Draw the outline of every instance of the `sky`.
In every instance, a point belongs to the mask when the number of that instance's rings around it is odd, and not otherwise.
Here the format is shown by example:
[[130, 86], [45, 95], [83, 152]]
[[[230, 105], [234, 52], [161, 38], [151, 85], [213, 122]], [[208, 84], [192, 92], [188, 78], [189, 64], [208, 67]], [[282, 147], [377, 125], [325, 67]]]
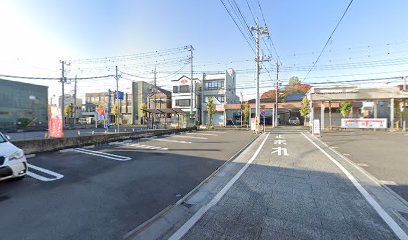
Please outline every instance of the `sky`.
[[[249, 32], [237, 16], [240, 12], [248, 26], [254, 26], [256, 21], [261, 26], [267, 25], [271, 37], [261, 39], [261, 52], [272, 60], [264, 63], [261, 73], [261, 93], [271, 89], [276, 78], [276, 62], [280, 64], [279, 78], [284, 86], [291, 76], [298, 76], [302, 83], [315, 84], [321, 82], [328, 82], [393, 77], [408, 75], [408, 33], [406, 29], [408, 0], [354, 0], [315, 67], [307, 75], [350, 1], [346, 0], [284, 0], [216, 0], [198, 1], [176, 0], [172, 1], [92, 0], [85, 1], [81, 0], [0, 0], [0, 75], [59, 78], [61, 74], [61, 59], [72, 63], [66, 67], [66, 77], [73, 78], [76, 74], [79, 78], [114, 74], [114, 66], [119, 65], [118, 70], [132, 75], [121, 74], [119, 82], [120, 90], [130, 92], [130, 83], [135, 80], [152, 81], [155, 64], [157, 68], [158, 85], [169, 89], [171, 79], [177, 79], [184, 74], [189, 76], [190, 66], [188, 62], [189, 51], [183, 50], [182, 46], [193, 45], [193, 65], [195, 77], [201, 77], [203, 72], [220, 71], [230, 68], [237, 70], [237, 92], [243, 94], [245, 100], [255, 96], [255, 54], [250, 46], [254, 47], [255, 43], [249, 36]], [[78, 80], [78, 90], [80, 96], [88, 92], [99, 92], [115, 87], [115, 78], [109, 77], [101, 79]], [[56, 80], [26, 79], [22, 81], [49, 86], [50, 95], [60, 95], [60, 83]], [[142, 57], [141, 53], [161, 52], [166, 49], [177, 49], [182, 49], [156, 59]], [[139, 56], [130, 61], [113, 62], [100, 60], [122, 55]], [[224, 7], [228, 9], [250, 41], [245, 39]], [[66, 85], [66, 93], [73, 93], [73, 83]], [[166, 57], [172, 59], [159, 64]], [[89, 64], [83, 59], [92, 59]]]

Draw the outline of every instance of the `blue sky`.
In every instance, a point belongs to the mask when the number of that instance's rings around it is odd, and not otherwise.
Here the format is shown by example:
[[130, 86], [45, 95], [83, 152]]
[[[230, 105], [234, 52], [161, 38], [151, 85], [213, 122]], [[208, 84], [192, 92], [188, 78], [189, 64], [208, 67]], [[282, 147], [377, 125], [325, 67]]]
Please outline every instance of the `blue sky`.
[[[195, 46], [194, 61], [198, 76], [203, 71], [221, 71], [228, 67], [239, 69], [254, 69], [254, 54], [219, 0], [199, 1], [175, 0], [140, 1], [122, 0], [117, 1], [43, 0], [3, 0], [0, 4], [0, 28], [3, 32], [0, 41], [0, 74], [59, 77], [60, 59], [74, 59], [116, 56], [191, 45]], [[304, 82], [338, 81], [403, 75], [408, 68], [408, 40], [406, 9], [408, 9], [408, 1], [404, 0], [387, 1], [383, 0], [355, 0], [318, 63], [316, 68]], [[324, 44], [349, 2], [348, 0], [327, 1], [323, 0], [295, 1], [259, 0], [272, 38], [282, 63], [281, 79], [286, 80], [295, 74], [302, 80], [311, 64], [315, 61]], [[248, 71], [237, 74], [238, 87], [248, 98], [254, 95], [253, 81], [254, 73]], [[95, 81], [80, 82], [83, 91], [97, 91], [115, 84], [111, 80], [107, 80], [95, 88]], [[250, 26], [255, 23], [245, 0], [235, 0]], [[251, 9], [262, 25], [263, 21], [257, 0], [248, 0]], [[272, 81], [264, 71], [261, 76], [262, 90], [269, 90]], [[59, 89], [59, 83], [47, 81], [36, 81], [37, 83], [50, 85], [51, 89]], [[175, 65], [166, 67], [164, 75], [181, 67]], [[132, 73], [151, 77], [151, 72], [143, 72], [133, 69]], [[230, 9], [232, 1], [223, 0]], [[248, 60], [244, 62], [228, 63], [236, 60]], [[272, 72], [272, 64], [264, 64]], [[268, 53], [267, 48], [262, 44], [264, 54]], [[276, 60], [276, 55], [272, 50], [272, 58]], [[160, 84], [168, 85], [164, 78]], [[318, 69], [321, 64], [326, 70]], [[359, 67], [364, 62], [367, 67]], [[76, 73], [73, 69], [68, 75]], [[95, 71], [93, 75], [103, 73]]]

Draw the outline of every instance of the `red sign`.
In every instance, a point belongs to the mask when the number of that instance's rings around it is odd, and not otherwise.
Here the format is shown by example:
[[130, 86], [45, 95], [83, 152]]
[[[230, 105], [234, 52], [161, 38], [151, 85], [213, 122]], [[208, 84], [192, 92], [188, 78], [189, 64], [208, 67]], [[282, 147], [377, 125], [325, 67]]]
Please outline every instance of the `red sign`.
[[60, 107], [59, 107], [56, 105], [49, 105], [48, 108], [48, 134], [50, 138], [62, 138], [64, 135], [62, 122], [61, 111]]
[[184, 85], [188, 84], [188, 80], [184, 78], [180, 80], [180, 82], [183, 86]]

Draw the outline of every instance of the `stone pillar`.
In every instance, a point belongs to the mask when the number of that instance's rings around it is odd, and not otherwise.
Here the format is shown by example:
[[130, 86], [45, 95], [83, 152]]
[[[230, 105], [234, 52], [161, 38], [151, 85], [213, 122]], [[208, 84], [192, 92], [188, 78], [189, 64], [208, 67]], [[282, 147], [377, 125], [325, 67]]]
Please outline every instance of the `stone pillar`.
[[324, 114], [325, 108], [324, 102], [321, 102], [321, 121], [320, 125], [321, 123], [320, 127], [321, 125], [321, 130], [324, 130], [325, 126], [325, 118]]
[[394, 106], [394, 99], [393, 97], [390, 101], [390, 129], [394, 129], [394, 113], [395, 115]]

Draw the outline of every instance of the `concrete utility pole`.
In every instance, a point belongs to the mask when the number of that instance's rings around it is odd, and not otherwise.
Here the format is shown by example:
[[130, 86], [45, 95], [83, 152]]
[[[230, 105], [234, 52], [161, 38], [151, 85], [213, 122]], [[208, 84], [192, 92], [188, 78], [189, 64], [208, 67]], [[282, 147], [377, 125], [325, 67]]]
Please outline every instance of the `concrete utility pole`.
[[64, 128], [65, 124], [65, 108], [64, 103], [65, 99], [64, 90], [64, 85], [66, 81], [65, 76], [65, 61], [60, 61], [62, 65], [61, 72], [62, 70], [62, 76], [60, 81], [62, 85], [61, 103], [61, 111], [62, 125]]
[[240, 105], [241, 112], [240, 116], [241, 114], [241, 120], [240, 118], [241, 123], [241, 127], [242, 127], [243, 115], [242, 117], [243, 113], [243, 110], [244, 112], [243, 107], [243, 100], [244, 100], [242, 92], [240, 92], [241, 98], [241, 107]]
[[154, 93], [153, 91], [154, 97], [154, 109], [156, 109], [156, 99], [157, 87], [156, 74], [157, 74], [156, 70], [156, 66], [155, 65], [154, 74]]
[[265, 27], [259, 27], [258, 23], [256, 23], [256, 27], [251, 27], [250, 30], [256, 32], [256, 59], [255, 57], [256, 65], [256, 107], [255, 112], [256, 122], [259, 123], [260, 113], [260, 101], [259, 84], [260, 66], [260, 62], [262, 62], [259, 52], [259, 38], [263, 35], [269, 35], [268, 29], [265, 25]]
[[276, 118], [275, 121], [275, 126], [276, 128], [279, 124], [277, 123], [279, 123], [278, 118], [278, 105], [279, 89], [279, 65], [280, 64], [276, 63], [276, 97], [275, 95], [276, 99], [275, 98], [276, 102], [276, 105], [275, 103], [276, 108], [275, 117]]
[[117, 115], [117, 131], [119, 134], [120, 130], [119, 120], [120, 116], [120, 104], [119, 95], [118, 80], [119, 80], [118, 73], [118, 68], [116, 65], [115, 69], [116, 69], [115, 75], [116, 83], [116, 96], [117, 110], [118, 108]]
[[75, 127], [75, 124], [77, 116], [77, 100], [76, 102], [77, 96], [76, 98], [77, 94], [77, 75], [75, 75], [74, 88], [74, 119], [73, 123]]
[[190, 119], [193, 113], [193, 98], [194, 100], [193, 94], [193, 90], [194, 86], [193, 81], [194, 83], [193, 78], [193, 51], [194, 49], [192, 45], [190, 45], [190, 56], [191, 72], [191, 88], [190, 90], [191, 94], [190, 111]]

